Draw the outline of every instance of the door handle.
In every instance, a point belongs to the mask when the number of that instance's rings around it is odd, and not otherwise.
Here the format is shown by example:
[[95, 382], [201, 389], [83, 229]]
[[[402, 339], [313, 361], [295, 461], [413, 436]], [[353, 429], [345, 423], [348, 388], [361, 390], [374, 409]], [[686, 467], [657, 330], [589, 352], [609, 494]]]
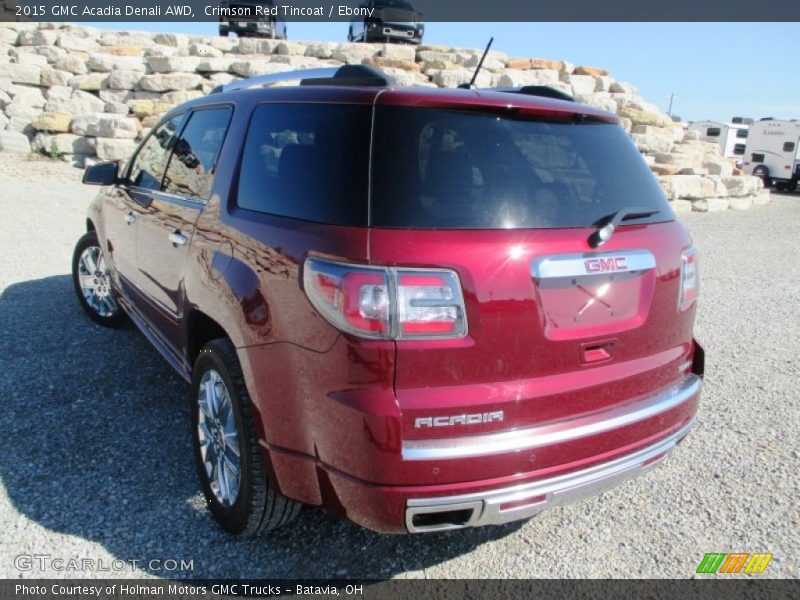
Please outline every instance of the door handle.
[[174, 231], [169, 234], [169, 240], [172, 244], [177, 246], [181, 246], [186, 244], [189, 239], [178, 231]]
[[126, 224], [130, 225], [134, 223], [136, 221], [136, 217], [133, 213], [129, 213], [127, 214], [126, 214], [124, 219]]

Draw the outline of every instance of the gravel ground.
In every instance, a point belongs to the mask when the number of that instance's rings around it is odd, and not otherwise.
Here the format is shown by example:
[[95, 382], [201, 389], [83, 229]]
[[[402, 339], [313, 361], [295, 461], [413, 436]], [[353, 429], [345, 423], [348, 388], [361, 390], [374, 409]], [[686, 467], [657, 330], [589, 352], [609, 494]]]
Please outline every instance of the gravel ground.
[[[81, 173], [62, 164], [3, 157], [0, 163], [1, 253], [0, 264], [0, 474], [0, 577], [93, 576], [54, 568], [21, 570], [15, 556], [28, 554], [140, 562], [121, 576], [241, 577], [690, 577], [705, 552], [773, 552], [769, 576], [797, 578], [800, 574], [799, 406], [800, 354], [800, 271], [797, 267], [800, 196], [774, 196], [774, 203], [743, 213], [688, 215], [684, 218], [702, 252], [702, 294], [696, 333], [707, 351], [707, 380], [698, 428], [665, 464], [648, 476], [580, 504], [552, 510], [525, 524], [424, 536], [384, 536], [361, 529], [318, 510], [305, 510], [292, 527], [256, 541], [235, 541], [220, 532], [204, 510], [191, 456], [186, 387], [133, 327], [112, 332], [91, 324], [79, 310], [68, 276], [73, 243], [83, 231], [85, 207], [94, 191], [77, 183]], [[150, 560], [193, 560], [193, 569], [169, 572]]]

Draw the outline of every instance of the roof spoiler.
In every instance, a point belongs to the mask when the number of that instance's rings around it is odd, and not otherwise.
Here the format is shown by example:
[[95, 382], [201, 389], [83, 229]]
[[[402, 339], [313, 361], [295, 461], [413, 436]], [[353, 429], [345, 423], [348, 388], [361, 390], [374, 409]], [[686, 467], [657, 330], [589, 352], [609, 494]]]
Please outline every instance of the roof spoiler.
[[339, 86], [378, 87], [387, 87], [395, 85], [395, 81], [379, 69], [366, 65], [343, 65], [337, 69], [331, 77], [304, 78], [300, 81], [300, 85], [314, 86], [327, 85]]
[[575, 102], [574, 97], [566, 93], [551, 87], [542, 85], [527, 85], [529, 86], [501, 88], [486, 88], [487, 90], [508, 93], [514, 93], [526, 95], [552, 98], [571, 102]]
[[387, 87], [395, 85], [395, 81], [379, 69], [366, 65], [344, 65], [340, 67], [336, 67], [290, 71], [270, 74], [236, 81], [213, 88], [210, 93], [226, 92], [267, 86], [288, 81], [299, 81], [299, 85], [308, 86], [381, 87]]

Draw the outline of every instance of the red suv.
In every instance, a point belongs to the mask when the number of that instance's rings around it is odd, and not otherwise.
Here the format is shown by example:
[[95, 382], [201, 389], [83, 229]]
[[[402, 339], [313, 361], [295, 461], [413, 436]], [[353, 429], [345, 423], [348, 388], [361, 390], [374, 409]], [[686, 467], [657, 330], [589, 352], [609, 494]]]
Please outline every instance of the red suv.
[[171, 110], [147, 136], [126, 166], [103, 162], [87, 169], [83, 181], [105, 186], [89, 209], [86, 234], [78, 241], [73, 262], [75, 288], [82, 306], [94, 322], [115, 327], [129, 317], [171, 365], [190, 383], [195, 450], [202, 488], [213, 516], [232, 534], [251, 535], [287, 523], [303, 504], [322, 507], [381, 533], [423, 532], [514, 521], [608, 488], [651, 468], [674, 449], [694, 425], [702, 383], [703, 353], [692, 334], [698, 286], [697, 253], [646, 164], [613, 115], [572, 101], [541, 97], [542, 90], [402, 89], [367, 67], [343, 67], [334, 73], [309, 71], [298, 86], [264, 87], [287, 73], [241, 81]]

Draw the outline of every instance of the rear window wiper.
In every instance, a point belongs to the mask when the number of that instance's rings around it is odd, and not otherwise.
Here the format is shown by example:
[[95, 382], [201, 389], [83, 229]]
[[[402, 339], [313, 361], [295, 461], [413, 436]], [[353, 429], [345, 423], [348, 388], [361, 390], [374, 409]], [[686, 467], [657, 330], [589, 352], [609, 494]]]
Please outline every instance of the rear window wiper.
[[649, 217], [658, 214], [661, 210], [648, 207], [624, 207], [611, 214], [599, 220], [598, 228], [588, 237], [588, 242], [591, 247], [596, 248], [600, 246], [609, 240], [617, 226], [624, 221]]

